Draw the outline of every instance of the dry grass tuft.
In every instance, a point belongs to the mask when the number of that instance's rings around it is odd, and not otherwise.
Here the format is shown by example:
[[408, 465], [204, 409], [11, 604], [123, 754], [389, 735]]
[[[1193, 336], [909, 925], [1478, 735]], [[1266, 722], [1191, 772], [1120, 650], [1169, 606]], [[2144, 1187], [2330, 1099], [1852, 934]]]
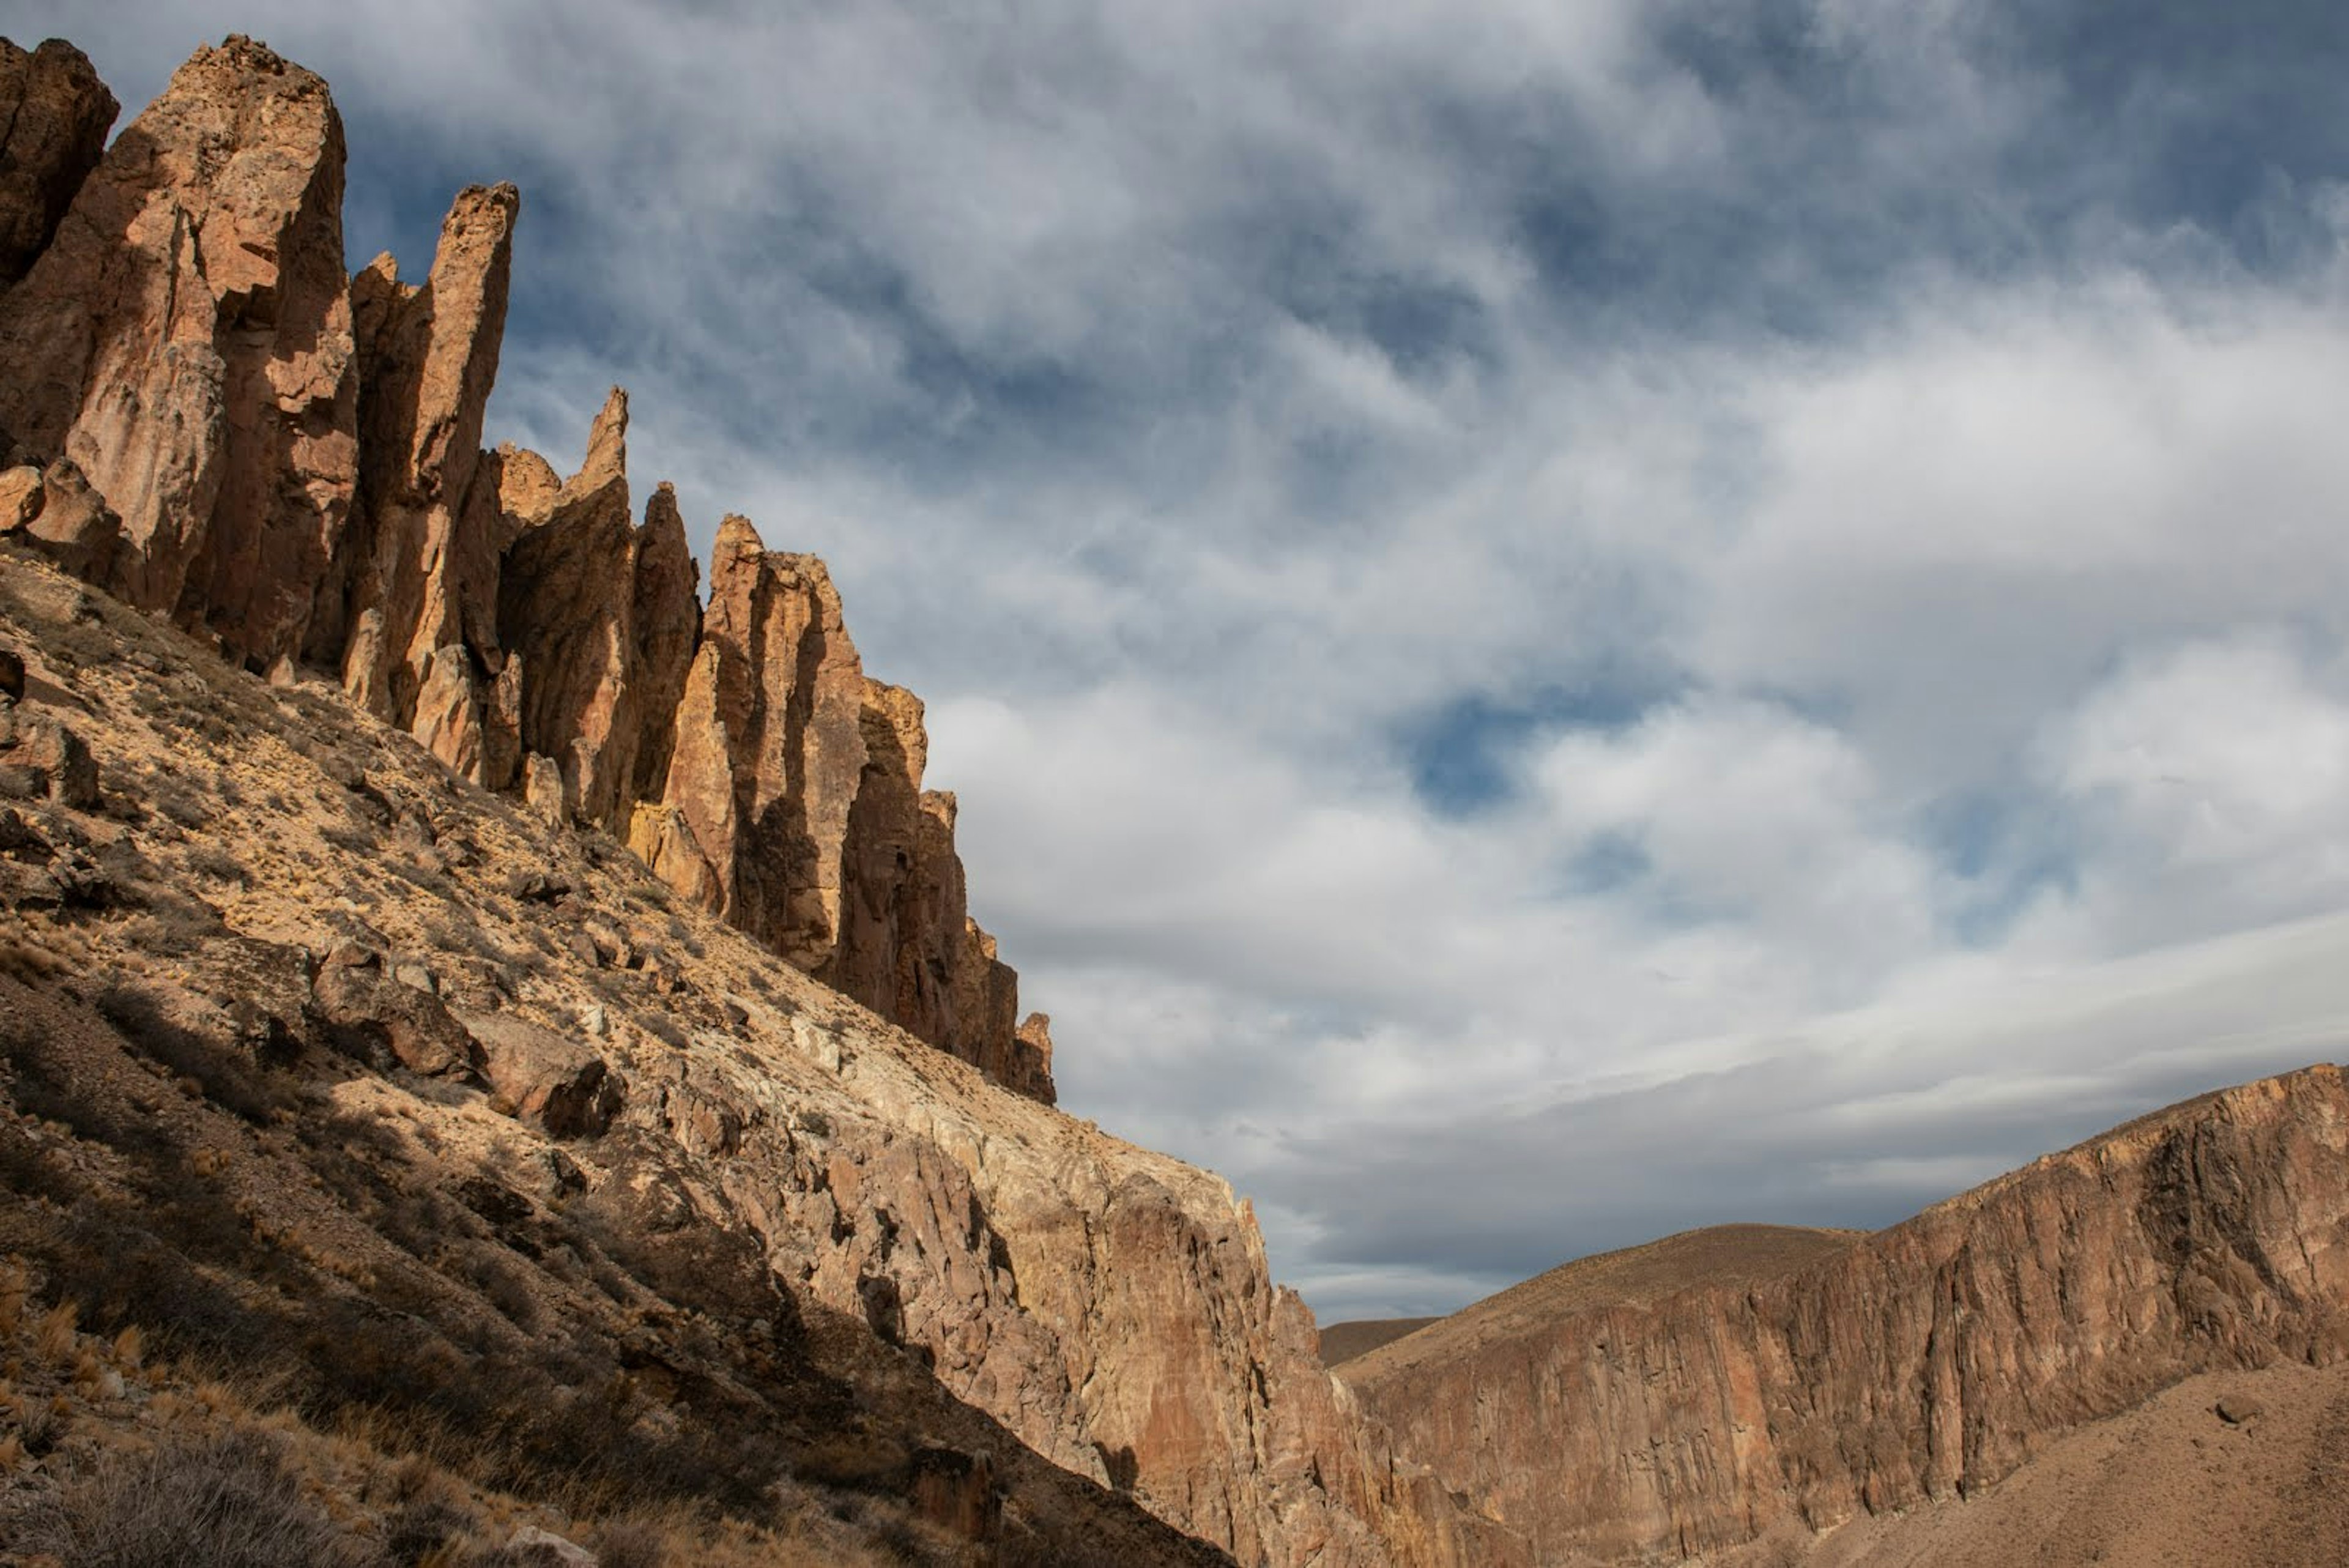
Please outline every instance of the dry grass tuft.
[[49, 1554], [84, 1568], [279, 1568], [296, 1563], [322, 1568], [384, 1568], [389, 1561], [375, 1544], [346, 1534], [309, 1501], [286, 1468], [278, 1443], [255, 1430], [234, 1430], [224, 1435], [171, 1441], [144, 1453], [112, 1449], [14, 1521], [18, 1549]]

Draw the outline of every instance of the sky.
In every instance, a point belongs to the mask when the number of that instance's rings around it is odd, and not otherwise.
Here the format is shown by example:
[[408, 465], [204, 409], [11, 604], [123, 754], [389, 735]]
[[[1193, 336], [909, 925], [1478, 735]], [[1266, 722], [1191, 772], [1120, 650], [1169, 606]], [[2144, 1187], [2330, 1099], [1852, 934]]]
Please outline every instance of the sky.
[[524, 191], [512, 317], [490, 431], [573, 463], [607, 385], [630, 388], [635, 483], [674, 480], [698, 549], [728, 510], [833, 565], [866, 668], [928, 701], [932, 785], [956, 791], [974, 906], [1053, 1023], [1063, 1105], [1118, 1134], [1214, 1168], [1256, 1203], [1278, 1272], [1328, 1320], [1444, 1312], [1573, 1256], [1721, 1220], [1875, 1226], [2133, 1115], [2202, 1090], [2349, 1052], [2349, 447], [2339, 415], [2349, 383], [2349, 7], [2281, 0], [1504, 0], [920, 5], [0, 0], [0, 33], [74, 37], [133, 109], [196, 44], [243, 30], [326, 76], [348, 126], [350, 264], [388, 247], [414, 278], [459, 186], [511, 178]]

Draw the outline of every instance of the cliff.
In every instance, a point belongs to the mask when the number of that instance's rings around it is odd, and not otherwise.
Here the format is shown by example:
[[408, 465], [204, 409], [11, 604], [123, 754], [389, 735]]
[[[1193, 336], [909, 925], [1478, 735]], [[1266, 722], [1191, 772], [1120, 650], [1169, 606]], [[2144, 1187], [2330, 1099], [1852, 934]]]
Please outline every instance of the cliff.
[[49, 244], [0, 302], [0, 419], [26, 458], [0, 478], [0, 646], [22, 659], [0, 697], [0, 1243], [110, 1334], [135, 1327], [268, 1373], [337, 1431], [439, 1431], [477, 1483], [579, 1510], [647, 1490], [787, 1533], [865, 1507], [840, 1489], [896, 1489], [930, 1533], [917, 1560], [1456, 1565], [1520, 1561], [1518, 1545], [1392, 1451], [1317, 1363], [1310, 1314], [1269, 1280], [1254, 1217], [1217, 1178], [1124, 1144], [1052, 1109], [1045, 1021], [1017, 1021], [1013, 976], [967, 912], [952, 796], [926, 790], [920, 702], [865, 675], [821, 561], [769, 550], [742, 519], [720, 528], [706, 612], [671, 494], [631, 506], [625, 396], [609, 399], [570, 478], [528, 451], [481, 448], [520, 202], [509, 187], [460, 192], [426, 280], [409, 285], [387, 257], [346, 278], [336, 220], [342, 132], [322, 83], [254, 42], [202, 50], [80, 182]]
[[1485, 1511], [1529, 1536], [1542, 1559], [1663, 1560], [1747, 1541], [1790, 1517], [1814, 1528], [1982, 1490], [2075, 1426], [2127, 1409], [2189, 1375], [2291, 1363], [2333, 1364], [2349, 1348], [2349, 1089], [2339, 1068], [2321, 1066], [2183, 1104], [2054, 1156], [1777, 1277], [1581, 1305], [1547, 1314], [1475, 1309], [1348, 1365], [1341, 1375], [1406, 1453], [1423, 1457]]
[[341, 240], [343, 128], [323, 81], [246, 39], [233, 37], [183, 65], [163, 94], [98, 156], [115, 104], [80, 56], [60, 43], [0, 56], [0, 92], [18, 100], [0, 193], [0, 278], [23, 274], [0, 299], [0, 428], [15, 447], [0, 493], [0, 520], [85, 578], [205, 636], [254, 671], [331, 670], [360, 703], [469, 779], [628, 840], [671, 885], [917, 1034], [1036, 1098], [1052, 1099], [1049, 1051], [1019, 1021], [1016, 976], [967, 912], [951, 797], [924, 791], [921, 703], [865, 676], [822, 562], [765, 550], [748, 521], [730, 518], [719, 536], [707, 624], [674, 493], [658, 487], [636, 517], [626, 467], [626, 398], [615, 389], [567, 481], [534, 452], [480, 446], [502, 346], [520, 196], [508, 185], [460, 192], [424, 281], [406, 283], [388, 254], [347, 276]]

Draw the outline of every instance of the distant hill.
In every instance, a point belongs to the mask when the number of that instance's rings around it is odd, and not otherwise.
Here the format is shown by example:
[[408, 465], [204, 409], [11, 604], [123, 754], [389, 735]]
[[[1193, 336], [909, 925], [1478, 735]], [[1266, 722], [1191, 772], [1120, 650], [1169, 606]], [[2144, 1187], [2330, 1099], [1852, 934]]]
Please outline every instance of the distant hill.
[[1439, 1316], [1375, 1320], [1361, 1320], [1328, 1324], [1319, 1330], [1319, 1345], [1323, 1364], [1332, 1368], [1442, 1320]]
[[[1334, 1325], [1323, 1334], [1323, 1363], [1361, 1362], [1347, 1375], [1368, 1379], [1391, 1376], [1410, 1366], [1439, 1361], [1487, 1342], [1573, 1314], [1609, 1306], [1642, 1304], [1684, 1290], [1703, 1286], [1738, 1286], [1776, 1278], [1852, 1244], [1864, 1231], [1730, 1223], [1682, 1232], [1639, 1246], [1574, 1260], [1444, 1317]], [[1348, 1347], [1342, 1355], [1332, 1353], [1332, 1336]]]
[[[1862, 1235], [1738, 1227], [1697, 1231], [1559, 1268], [1350, 1361], [1337, 1374], [1413, 1459], [1493, 1518], [1530, 1537], [1537, 1561], [1627, 1563], [1701, 1557], [1723, 1568], [1899, 1568], [1930, 1563], [2257, 1562], [2293, 1567], [2349, 1562], [2349, 1510], [2333, 1506], [2349, 1405], [2334, 1374], [2349, 1356], [2349, 1085], [2339, 1067], [2321, 1065], [2186, 1101], [2038, 1160], [1883, 1231]], [[2066, 1444], [2158, 1407], [2134, 1428], [2162, 1445], [2129, 1459], [2142, 1497], [2111, 1487], [2110, 1443]], [[2211, 1407], [2271, 1368], [2256, 1397], [2284, 1414], [2250, 1443]], [[2272, 1538], [2251, 1557], [2234, 1547], [2264, 1532]], [[2193, 1377], [2210, 1392], [2167, 1399]]]

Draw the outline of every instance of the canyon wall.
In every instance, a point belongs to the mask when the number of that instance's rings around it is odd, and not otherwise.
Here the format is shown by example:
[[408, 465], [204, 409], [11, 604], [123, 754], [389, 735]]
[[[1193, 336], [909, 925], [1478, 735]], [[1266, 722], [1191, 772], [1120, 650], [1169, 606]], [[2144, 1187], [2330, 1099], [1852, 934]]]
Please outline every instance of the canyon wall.
[[2183, 1377], [2204, 1371], [2339, 1359], [2349, 1347], [2349, 1089], [2337, 1067], [2319, 1066], [2175, 1106], [2007, 1176], [1780, 1279], [1747, 1288], [1696, 1289], [1651, 1304], [1578, 1313], [1419, 1355], [1405, 1338], [1341, 1369], [1365, 1407], [1392, 1428], [1401, 1451], [1426, 1459], [1477, 1505], [1530, 1537], [1545, 1562], [1581, 1552], [1606, 1561], [1669, 1559], [1753, 1538], [1785, 1516], [1818, 1527], [1988, 1485], [2072, 1426], [2121, 1411]]
[[951, 796], [926, 790], [920, 701], [865, 676], [822, 561], [766, 549], [747, 520], [729, 518], [718, 535], [708, 618], [673, 492], [659, 486], [636, 516], [626, 466], [626, 397], [616, 389], [591, 427], [581, 467], [564, 481], [535, 452], [481, 448], [504, 325], [520, 200], [512, 186], [472, 187], [456, 196], [426, 279], [405, 283], [388, 254], [347, 276], [341, 238], [343, 129], [323, 81], [247, 39], [198, 52], [100, 157], [116, 105], [80, 55], [60, 43], [0, 54], [0, 100], [15, 104], [0, 206], [0, 525], [138, 607], [170, 616], [254, 671], [330, 670], [357, 700], [471, 781], [627, 840], [670, 885], [916, 1034], [1032, 1097], [1052, 1099], [1048, 1037], [1019, 1019], [1016, 976], [968, 913]]

